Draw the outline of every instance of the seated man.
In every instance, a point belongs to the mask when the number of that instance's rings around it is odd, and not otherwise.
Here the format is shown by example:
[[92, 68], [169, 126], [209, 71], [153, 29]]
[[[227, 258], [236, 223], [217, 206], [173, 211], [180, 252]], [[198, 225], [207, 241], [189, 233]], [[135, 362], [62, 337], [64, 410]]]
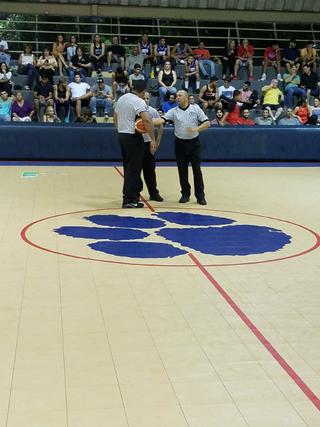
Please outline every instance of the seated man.
[[261, 115], [254, 120], [255, 124], [260, 126], [269, 126], [274, 124], [274, 121], [270, 114], [270, 111], [272, 111], [268, 108], [263, 108]]
[[231, 79], [226, 78], [223, 82], [223, 86], [219, 86], [218, 90], [220, 99], [219, 99], [221, 103], [225, 106], [232, 100], [234, 91], [235, 91], [235, 88], [232, 86], [230, 84]]
[[54, 105], [53, 96], [53, 87], [49, 81], [48, 76], [42, 75], [39, 82], [35, 85], [34, 90], [34, 101], [36, 117], [39, 121], [42, 121], [43, 114], [47, 107], [47, 105]]
[[306, 65], [304, 66], [303, 67], [303, 72], [301, 76], [301, 82], [300, 86], [306, 91], [307, 100], [309, 104], [310, 98], [310, 96], [317, 97], [319, 97], [319, 90], [320, 84], [318, 74], [312, 71], [310, 65]]
[[239, 103], [241, 94], [239, 90], [234, 90], [232, 100], [227, 104], [226, 111], [220, 123], [220, 127], [226, 124], [231, 125], [237, 125], [239, 124], [240, 116], [240, 108], [238, 104]]
[[293, 64], [289, 70], [289, 72], [284, 74], [283, 77], [285, 85], [285, 104], [287, 108], [292, 108], [293, 106], [293, 97], [295, 96], [301, 99], [305, 99], [306, 95], [306, 91], [302, 88], [300, 86], [300, 75], [296, 72], [298, 71], [296, 66], [294, 65]]
[[238, 124], [240, 125], [253, 126], [255, 125], [254, 121], [250, 118], [250, 111], [248, 108], [244, 108], [243, 110], [242, 108], [242, 113], [239, 119]]
[[283, 51], [282, 59], [283, 63], [286, 68], [287, 72], [289, 72], [292, 66], [295, 66], [297, 70], [298, 71], [300, 67], [300, 54], [299, 49], [296, 48], [296, 43], [295, 39], [291, 38], [289, 42], [289, 45], [284, 48]]
[[299, 119], [293, 113], [293, 112], [292, 108], [287, 108], [285, 111], [285, 117], [279, 120], [278, 125], [291, 126], [298, 126], [301, 124]]
[[[194, 55], [195, 57], [198, 61], [201, 72], [205, 79], [211, 78], [215, 77], [215, 64], [213, 60], [211, 58], [210, 52], [205, 46], [204, 42], [200, 42], [198, 46], [198, 48], [194, 49]], [[210, 77], [205, 67], [207, 65], [210, 69]], [[221, 64], [221, 60], [217, 59], [217, 62]]]
[[132, 49], [132, 53], [127, 56], [125, 66], [128, 73], [129, 74], [133, 73], [134, 67], [137, 63], [138, 64], [142, 67], [141, 68], [143, 67], [144, 57], [142, 53], [139, 53], [139, 49], [138, 46], [134, 46]]
[[250, 46], [248, 39], [242, 39], [242, 44], [238, 47], [237, 52], [237, 59], [235, 64], [234, 75], [233, 79], [237, 79], [237, 74], [240, 67], [244, 67], [248, 68], [249, 74], [249, 80], [253, 80], [253, 62], [254, 48], [251, 44]]
[[178, 106], [178, 104], [176, 100], [176, 93], [173, 93], [169, 95], [169, 97], [168, 101], [163, 103], [163, 105], [162, 109], [164, 113], [168, 112], [171, 109]]
[[209, 109], [211, 112], [213, 108], [216, 108], [221, 107], [222, 109], [222, 104], [217, 105], [220, 97], [219, 92], [216, 81], [216, 78], [211, 78], [209, 84], [203, 86], [200, 91], [199, 96], [199, 103], [201, 107], [206, 113]]
[[129, 75], [129, 78], [128, 83], [131, 90], [133, 87], [133, 82], [139, 80], [145, 80], [145, 78], [143, 74], [142, 73], [142, 68], [140, 64], [135, 64], [134, 67], [134, 71], [133, 73]]
[[6, 41], [3, 36], [2, 39], [0, 41], [0, 63], [3, 62], [9, 67], [11, 57], [9, 53], [9, 49], [7, 41]]
[[[278, 87], [278, 83], [277, 79], [273, 79], [270, 85], [265, 85], [267, 86], [262, 87], [263, 100], [262, 107], [270, 109], [270, 113], [274, 120], [276, 121], [281, 114], [283, 110], [281, 103], [283, 104], [284, 96], [282, 92]], [[275, 114], [272, 112], [275, 111]]]
[[240, 89], [241, 95], [240, 101], [242, 104], [242, 109], [246, 109], [244, 108], [250, 109], [254, 108], [254, 107], [258, 102], [258, 93], [256, 90], [252, 91], [251, 88], [251, 82], [249, 81], [245, 81], [242, 88]]
[[75, 107], [76, 115], [77, 120], [81, 115], [81, 108], [85, 106], [85, 107], [89, 107], [89, 100], [92, 94], [89, 84], [84, 82], [81, 82], [81, 78], [80, 74], [75, 74], [75, 82], [67, 84], [70, 92], [71, 105]]
[[1, 93], [0, 102], [0, 121], [11, 121], [12, 107], [12, 105], [13, 101], [11, 97], [8, 97], [8, 93], [6, 91], [2, 91]]
[[163, 67], [165, 62], [170, 59], [170, 48], [166, 41], [165, 37], [160, 37], [158, 42], [154, 45], [154, 60], [156, 68], [156, 72], [159, 72], [161, 67]]
[[277, 73], [277, 79], [282, 82], [282, 78], [280, 73], [281, 69], [281, 56], [279, 44], [277, 41], [273, 41], [271, 46], [270, 47], [266, 47], [264, 53], [264, 59], [262, 63], [263, 68], [263, 72], [262, 76], [260, 80], [265, 82], [266, 78], [266, 71], [268, 66], [270, 66], [274, 67]]
[[105, 84], [103, 78], [97, 78], [97, 84], [92, 86], [92, 95], [93, 95], [90, 99], [90, 104], [89, 102], [91, 112], [93, 117], [96, 117], [97, 111], [97, 107], [104, 108], [104, 115], [105, 119], [108, 119], [110, 115], [112, 110], [113, 104], [112, 99], [113, 101], [112, 91], [111, 87]]
[[112, 40], [112, 44], [108, 47], [107, 52], [107, 61], [108, 71], [111, 72], [112, 70], [111, 63], [117, 63], [123, 70], [125, 67], [125, 54], [126, 52], [124, 47], [120, 45], [119, 44], [118, 37], [113, 35]]
[[91, 73], [91, 65], [90, 61], [88, 57], [80, 46], [79, 45], [76, 49], [76, 55], [75, 55], [71, 58], [70, 67], [70, 76], [69, 81], [70, 83], [75, 81], [75, 74], [79, 74], [81, 78], [81, 80], [85, 81], [86, 77], [90, 75]]
[[34, 114], [34, 109], [32, 105], [28, 101], [23, 98], [22, 92], [18, 91], [16, 94], [15, 101], [13, 102], [12, 109], [12, 121], [16, 121], [31, 122]]
[[305, 65], [310, 66], [313, 72], [316, 72], [317, 64], [317, 51], [312, 41], [308, 41], [305, 45], [305, 48], [301, 49], [300, 53], [301, 59], [301, 66], [304, 67]]
[[186, 61], [189, 54], [193, 55], [193, 53], [191, 47], [186, 43], [177, 43], [173, 48], [171, 54], [172, 58], [174, 59], [176, 64], [185, 64]]

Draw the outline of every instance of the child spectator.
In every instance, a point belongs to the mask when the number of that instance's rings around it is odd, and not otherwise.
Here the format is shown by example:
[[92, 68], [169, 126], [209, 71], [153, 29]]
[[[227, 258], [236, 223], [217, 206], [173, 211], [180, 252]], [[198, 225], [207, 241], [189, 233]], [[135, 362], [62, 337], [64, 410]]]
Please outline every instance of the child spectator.
[[222, 63], [223, 67], [222, 72], [222, 79], [224, 80], [227, 76], [227, 70], [229, 70], [229, 78], [233, 78], [235, 65], [236, 61], [236, 52], [237, 50], [235, 40], [231, 39], [232, 40], [229, 40], [227, 45], [223, 53]]
[[249, 80], [253, 80], [253, 63], [254, 47], [250, 44], [249, 43], [248, 39], [242, 39], [242, 44], [238, 47], [237, 52], [237, 59], [235, 65], [234, 71], [234, 75], [233, 79], [237, 79], [237, 74], [240, 67], [244, 67], [248, 68], [249, 74]]
[[25, 45], [23, 52], [20, 54], [18, 64], [18, 68], [19, 74], [24, 75], [28, 75], [27, 85], [25, 87], [26, 90], [32, 90], [34, 85], [34, 80], [39, 78], [39, 75], [37, 70], [36, 69], [36, 64], [37, 62], [36, 57], [32, 52], [32, 46], [30, 45]]
[[96, 71], [98, 75], [101, 75], [104, 62], [105, 62], [105, 44], [102, 42], [101, 37], [99, 34], [95, 34], [92, 42], [90, 48], [90, 56], [91, 62], [95, 71]]
[[282, 78], [280, 73], [281, 67], [281, 57], [279, 44], [277, 41], [273, 41], [271, 46], [270, 47], [266, 47], [264, 53], [264, 59], [262, 63], [263, 67], [263, 72], [262, 76], [260, 80], [265, 82], [266, 78], [266, 71], [268, 66], [270, 66], [274, 67], [277, 73], [277, 79], [282, 82]]
[[53, 106], [49, 105], [47, 107], [42, 121], [45, 123], [60, 123], [60, 120], [55, 113], [54, 108]]
[[22, 94], [19, 90], [16, 94], [15, 99], [12, 106], [12, 121], [21, 122], [31, 122], [34, 114], [34, 109], [32, 105], [28, 101], [24, 99]]

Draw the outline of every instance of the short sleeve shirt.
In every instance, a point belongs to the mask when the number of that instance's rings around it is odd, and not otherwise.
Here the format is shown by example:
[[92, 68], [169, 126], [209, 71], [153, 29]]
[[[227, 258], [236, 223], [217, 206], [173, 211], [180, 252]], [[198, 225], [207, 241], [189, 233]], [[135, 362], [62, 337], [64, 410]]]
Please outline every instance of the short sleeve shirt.
[[177, 138], [182, 139], [188, 140], [196, 138], [199, 134], [199, 132], [188, 132], [187, 129], [188, 128], [198, 127], [198, 125], [204, 122], [209, 120], [208, 118], [201, 108], [197, 105], [191, 105], [189, 104], [186, 108], [176, 107], [170, 110], [164, 114], [163, 118], [168, 121], [173, 121], [175, 129], [174, 133]]
[[107, 85], [104, 85], [104, 87], [101, 91], [99, 88], [98, 84], [96, 84], [92, 87], [92, 91], [97, 98], [99, 98], [99, 93], [101, 98], [101, 92], [106, 96], [112, 94], [111, 87]]
[[[156, 119], [160, 117], [160, 116], [157, 110], [150, 106], [149, 105], [148, 110], [149, 114], [152, 119]], [[141, 136], [143, 136], [144, 142], [150, 142], [151, 140], [151, 139], [148, 133], [145, 133]]]
[[135, 123], [136, 117], [140, 115], [143, 112], [148, 112], [147, 106], [144, 100], [143, 100], [133, 93], [127, 93], [119, 98], [116, 105], [115, 110], [118, 116], [118, 133], [122, 133], [135, 134]]
[[71, 99], [77, 98], [82, 96], [86, 94], [90, 89], [90, 85], [89, 84], [84, 82], [78, 83], [73, 82], [68, 84], [68, 88], [70, 89], [71, 93]]
[[266, 104], [275, 105], [279, 104], [279, 98], [282, 94], [282, 92], [277, 88], [271, 88], [266, 91], [264, 95], [264, 99], [263, 104]]
[[49, 95], [51, 91], [52, 94], [53, 90], [53, 87], [49, 82], [45, 85], [44, 85], [39, 82], [39, 83], [36, 84], [34, 88], [34, 92], [38, 93], [37, 94], [37, 95], [41, 95], [45, 97], [46, 99]]

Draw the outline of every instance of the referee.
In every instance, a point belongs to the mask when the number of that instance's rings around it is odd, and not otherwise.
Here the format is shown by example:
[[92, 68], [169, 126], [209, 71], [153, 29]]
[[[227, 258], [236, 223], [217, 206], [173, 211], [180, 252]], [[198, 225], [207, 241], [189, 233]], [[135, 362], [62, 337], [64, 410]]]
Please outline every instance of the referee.
[[143, 99], [146, 89], [146, 82], [142, 80], [136, 80], [134, 84], [132, 92], [124, 95], [120, 97], [116, 105], [114, 117], [114, 122], [118, 132], [118, 139], [121, 149], [124, 172], [123, 197], [122, 208], [141, 208], [145, 205], [139, 201], [140, 193], [140, 176], [142, 168], [145, 148], [143, 137], [135, 131], [135, 119], [140, 116], [150, 137], [150, 150], [152, 154], [156, 151], [156, 146], [154, 134], [154, 127], [145, 102]]
[[209, 128], [210, 124], [209, 119], [198, 105], [190, 105], [188, 99], [188, 93], [183, 90], [177, 91], [177, 99], [179, 106], [171, 109], [160, 118], [153, 120], [154, 125], [158, 125], [163, 124], [167, 121], [173, 121], [175, 130], [175, 150], [182, 196], [178, 203], [187, 203], [190, 199], [191, 187], [188, 180], [188, 166], [190, 162], [193, 170], [195, 193], [198, 204], [203, 205], [207, 204], [204, 191], [204, 186], [201, 169], [201, 149], [199, 137], [199, 132]]

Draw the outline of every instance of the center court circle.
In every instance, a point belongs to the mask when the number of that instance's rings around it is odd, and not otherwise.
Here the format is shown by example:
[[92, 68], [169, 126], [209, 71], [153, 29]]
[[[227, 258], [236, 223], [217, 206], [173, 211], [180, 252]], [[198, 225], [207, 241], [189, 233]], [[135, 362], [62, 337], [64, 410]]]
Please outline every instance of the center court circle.
[[[195, 253], [204, 266], [229, 266], [257, 264], [279, 261], [304, 255], [318, 248], [320, 244], [320, 236], [314, 231], [305, 226], [290, 221], [267, 216], [244, 212], [193, 207], [189, 208], [163, 207], [158, 209], [155, 214], [146, 209], [136, 210], [128, 210], [109, 208], [69, 212], [55, 215], [37, 220], [25, 226], [21, 232], [22, 239], [27, 243], [40, 250], [72, 258], [108, 263], [129, 265], [179, 267], [195, 267], [188, 253]], [[90, 237], [92, 241], [88, 246], [88, 237], [82, 235], [69, 237], [65, 232], [63, 236], [56, 235], [56, 231], [75, 228], [90, 230], [91, 234], [97, 230], [113, 234], [126, 231], [137, 235], [137, 239], [144, 237], [146, 229], [145, 222], [160, 222], [173, 216], [179, 216], [178, 228], [173, 228], [172, 224], [158, 231], [155, 236], [156, 240], [151, 243], [142, 243], [142, 245], [158, 246], [167, 246], [156, 241], [166, 242], [172, 232], [183, 234], [185, 241], [171, 240], [175, 245], [174, 249], [179, 252], [179, 256], [173, 255], [171, 259], [155, 258], [145, 260], [144, 255], [141, 259], [136, 256], [134, 260], [120, 252], [115, 255], [105, 253], [103, 247], [111, 243], [105, 241], [108, 237]], [[250, 251], [238, 251], [241, 245], [246, 249], [250, 242], [237, 241], [234, 232], [241, 227], [245, 229], [253, 228], [270, 230], [287, 237], [282, 248], [271, 250], [265, 250], [260, 253], [250, 253]], [[226, 244], [223, 243], [213, 255], [195, 243], [188, 246], [188, 235], [195, 230], [197, 235], [209, 234], [211, 240], [208, 244], [214, 239], [226, 239]], [[200, 217], [200, 227], [193, 228], [180, 219], [185, 215]], [[114, 224], [109, 221], [115, 217], [125, 220], [125, 226], [129, 225], [132, 229], [113, 228]], [[83, 227], [89, 218], [95, 218], [96, 223], [100, 226], [111, 226], [112, 228]], [[234, 241], [230, 242], [235, 248], [234, 254], [226, 253], [223, 249], [228, 246], [231, 234]], [[112, 247], [119, 245], [124, 247], [129, 239], [125, 237], [123, 242], [111, 242]], [[204, 228], [211, 222], [214, 218], [214, 227]], [[127, 245], [139, 245], [138, 241]], [[104, 223], [106, 217], [109, 224]]]

